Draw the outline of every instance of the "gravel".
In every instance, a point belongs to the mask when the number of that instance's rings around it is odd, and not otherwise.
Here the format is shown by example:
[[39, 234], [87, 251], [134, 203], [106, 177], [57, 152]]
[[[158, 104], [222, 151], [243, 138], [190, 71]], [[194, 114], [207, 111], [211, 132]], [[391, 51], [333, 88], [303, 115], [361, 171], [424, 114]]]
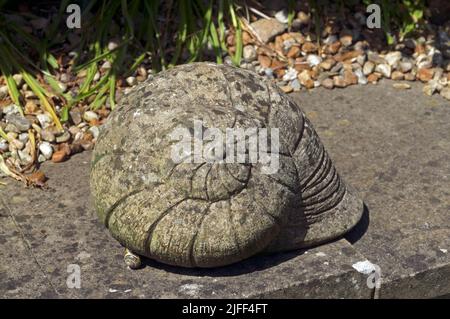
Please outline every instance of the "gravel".
[[18, 114], [11, 114], [11, 113], [7, 115], [6, 118], [7, 123], [9, 123], [15, 126], [20, 132], [24, 132], [31, 128], [31, 122], [26, 118]]

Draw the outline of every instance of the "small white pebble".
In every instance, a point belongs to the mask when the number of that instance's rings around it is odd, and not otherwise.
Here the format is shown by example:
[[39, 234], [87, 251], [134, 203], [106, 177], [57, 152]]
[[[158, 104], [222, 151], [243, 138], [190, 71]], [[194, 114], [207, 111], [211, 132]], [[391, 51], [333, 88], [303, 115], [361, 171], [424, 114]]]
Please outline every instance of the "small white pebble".
[[91, 133], [94, 139], [98, 139], [97, 138], [99, 134], [99, 128], [97, 126], [94, 126], [90, 127], [88, 131]]
[[129, 86], [133, 86], [136, 85], [137, 81], [135, 77], [131, 76], [129, 77], [128, 78], [127, 76], [126, 81]]
[[356, 263], [352, 265], [353, 268], [359, 272], [365, 274], [370, 274], [375, 271], [376, 271], [375, 265], [370, 262], [371, 261], [365, 260]]
[[317, 252], [315, 255], [319, 257], [324, 257], [327, 255], [325, 253], [321, 252]]
[[50, 159], [52, 157], [53, 153], [53, 149], [50, 143], [46, 142], [42, 142], [39, 146], [39, 149], [42, 154], [46, 159]]
[[97, 113], [96, 113], [92, 111], [86, 111], [83, 115], [83, 119], [88, 122], [92, 121], [93, 120], [97, 120], [98, 118], [98, 117]]

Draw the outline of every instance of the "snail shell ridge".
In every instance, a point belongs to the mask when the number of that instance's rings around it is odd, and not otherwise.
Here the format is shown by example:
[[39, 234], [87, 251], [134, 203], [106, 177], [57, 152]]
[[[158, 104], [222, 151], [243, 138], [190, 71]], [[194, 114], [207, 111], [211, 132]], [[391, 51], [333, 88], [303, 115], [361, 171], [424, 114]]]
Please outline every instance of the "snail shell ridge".
[[[122, 98], [120, 106], [114, 110], [102, 128], [95, 147], [91, 167], [91, 189], [99, 219], [122, 245], [135, 253], [167, 264], [188, 267], [213, 267], [231, 264], [259, 253], [286, 251], [316, 245], [339, 237], [352, 228], [362, 216], [363, 203], [337, 172], [312, 125], [297, 105], [275, 85], [261, 78], [252, 72], [228, 66], [209, 63], [192, 63], [164, 71], [137, 86]], [[205, 136], [195, 136], [195, 120], [200, 120], [204, 128], [216, 128], [225, 134], [227, 128], [240, 129], [279, 129], [278, 170], [271, 174], [264, 174], [261, 163], [216, 161], [173, 162], [174, 141], [171, 137], [177, 128], [187, 128], [196, 140]]]

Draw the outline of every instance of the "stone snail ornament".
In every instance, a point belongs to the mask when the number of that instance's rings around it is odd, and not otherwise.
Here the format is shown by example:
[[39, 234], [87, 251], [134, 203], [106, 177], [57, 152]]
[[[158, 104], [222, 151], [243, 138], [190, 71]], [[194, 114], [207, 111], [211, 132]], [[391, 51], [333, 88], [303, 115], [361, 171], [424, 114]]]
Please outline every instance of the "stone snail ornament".
[[[115, 109], [102, 129], [95, 147], [91, 167], [91, 189], [99, 218], [113, 236], [126, 248], [125, 261], [130, 268], [138, 268], [141, 264], [140, 255], [167, 264], [186, 267], [217, 267], [235, 263], [255, 255], [292, 250], [321, 244], [341, 236], [348, 231], [360, 220], [363, 210], [363, 203], [337, 172], [313, 127], [299, 107], [275, 85], [261, 78], [255, 73], [229, 66], [210, 63], [195, 63], [171, 68], [138, 85], [122, 98], [121, 105]], [[255, 160], [254, 146], [251, 142], [260, 141], [257, 155], [267, 161]], [[187, 142], [179, 137], [184, 134], [190, 137]], [[210, 147], [213, 140], [216, 148]]]

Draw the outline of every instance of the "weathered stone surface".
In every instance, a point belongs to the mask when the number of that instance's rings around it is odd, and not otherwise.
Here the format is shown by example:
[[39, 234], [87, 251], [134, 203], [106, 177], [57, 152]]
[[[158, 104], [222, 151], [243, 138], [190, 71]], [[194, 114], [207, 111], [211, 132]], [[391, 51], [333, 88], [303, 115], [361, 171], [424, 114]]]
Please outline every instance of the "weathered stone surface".
[[[355, 271], [351, 265], [365, 259], [344, 239], [311, 249], [254, 257], [234, 265], [210, 269], [191, 269], [169, 266], [146, 259], [143, 268], [133, 271], [128, 269], [123, 262], [123, 248], [117, 241], [113, 240], [98, 219], [89, 196], [89, 163], [91, 159], [91, 151], [71, 156], [70, 161], [58, 164], [46, 162], [42, 168], [49, 179], [47, 190], [24, 188], [20, 183], [10, 182], [0, 194], [0, 297], [9, 298], [176, 298], [370, 298], [374, 292], [366, 286], [366, 276]], [[66, 283], [73, 272], [68, 271], [68, 265], [78, 265], [80, 269], [81, 288], [69, 288]]]
[[263, 43], [266, 43], [273, 39], [276, 36], [284, 32], [287, 28], [287, 24], [282, 23], [275, 19], [260, 19], [250, 24], [255, 31]]
[[[450, 122], [448, 101], [437, 95], [426, 97], [421, 93], [421, 85], [413, 82], [411, 90], [400, 92], [392, 86], [393, 81], [381, 81], [378, 86], [350, 87], [343, 91], [329, 91], [319, 88], [308, 94], [292, 95], [300, 101], [341, 173], [359, 190], [363, 191], [367, 210], [358, 226], [343, 240], [302, 251], [255, 257], [231, 266], [214, 269], [186, 269], [168, 266], [147, 260], [144, 268], [133, 271], [127, 269], [123, 262], [123, 248], [111, 238], [106, 229], [99, 223], [89, 196], [89, 166], [91, 151], [75, 155], [68, 161], [60, 164], [44, 163], [42, 169], [49, 178], [48, 189], [24, 188], [22, 184], [3, 179], [8, 184], [0, 188], [0, 296], [6, 298], [66, 297], [75, 298], [158, 298], [166, 297], [187, 298], [197, 297], [218, 298], [266, 297], [325, 298], [417, 297], [421, 298], [450, 296], [449, 271], [450, 267], [448, 181], [450, 145], [447, 141]], [[383, 280], [380, 291], [376, 294], [366, 286], [367, 276], [357, 272], [351, 265], [366, 259], [380, 266]], [[69, 289], [66, 284], [68, 264], [79, 264], [81, 272], [81, 289]]]
[[[168, 264], [189, 267], [212, 267], [228, 265], [262, 252], [278, 252], [316, 245], [339, 237], [353, 227], [360, 219], [363, 209], [362, 202], [344, 182], [337, 172], [311, 124], [296, 104], [275, 85], [265, 81], [254, 73], [232, 67], [207, 63], [197, 63], [178, 67], [162, 73], [130, 92], [111, 116], [99, 136], [94, 152], [91, 177], [92, 192], [100, 219], [118, 241], [133, 252]], [[172, 134], [177, 128], [196, 133], [195, 120], [200, 120], [203, 127], [219, 129], [224, 137], [228, 128], [265, 128], [279, 130], [279, 162], [270, 175], [261, 170], [262, 163], [237, 163], [234, 155], [208, 162], [204, 158], [197, 162], [194, 152], [184, 153], [191, 161], [178, 164], [173, 159], [174, 140]], [[247, 145], [243, 152], [248, 153], [251, 146]], [[198, 143], [204, 143], [198, 135]]]
[[318, 90], [315, 97], [298, 95], [298, 99], [304, 104], [307, 115], [314, 115], [311, 119], [316, 126], [323, 142], [336, 164], [337, 168], [363, 195], [364, 202], [368, 209], [368, 228], [366, 233], [352, 232], [347, 236], [355, 248], [371, 262], [380, 266], [382, 274], [381, 298], [428, 298], [450, 294], [450, 144], [449, 140], [450, 124], [449, 102], [439, 96], [427, 97], [422, 94], [420, 83], [411, 83], [412, 89], [403, 91], [392, 88], [392, 81], [382, 81], [377, 87], [349, 88], [343, 93], [331, 93], [326, 90]]

